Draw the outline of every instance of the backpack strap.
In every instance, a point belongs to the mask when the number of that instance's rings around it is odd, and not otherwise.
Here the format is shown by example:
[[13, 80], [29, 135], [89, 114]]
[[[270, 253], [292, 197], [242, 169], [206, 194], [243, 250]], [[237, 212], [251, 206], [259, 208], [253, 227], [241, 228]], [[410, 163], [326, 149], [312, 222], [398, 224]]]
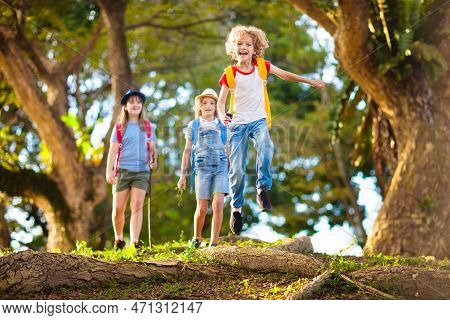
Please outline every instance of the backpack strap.
[[271, 114], [270, 103], [268, 94], [267, 89], [267, 70], [265, 62], [266, 61], [262, 58], [256, 58], [256, 60], [258, 68], [258, 72], [262, 80], [263, 80], [264, 92], [265, 111], [267, 116], [266, 120], [269, 130], [271, 129]]
[[230, 67], [225, 68], [225, 73], [228, 86], [230, 90], [230, 100], [229, 113], [234, 114], [234, 97], [235, 83], [235, 79], [233, 71], [232, 66], [228, 66]]
[[198, 134], [200, 123], [200, 119], [198, 118], [193, 120], [192, 125], [192, 148], [190, 158], [191, 169], [190, 186], [190, 192], [193, 192], [195, 183], [195, 146], [198, 140]]
[[147, 156], [147, 163], [151, 164], [150, 163], [151, 145], [151, 138], [152, 132], [151, 125], [149, 121], [145, 120], [146, 138]]
[[117, 176], [119, 164], [120, 154], [121, 156], [122, 143], [123, 139], [121, 123], [119, 122], [117, 122], [115, 128], [116, 132], [116, 136], [118, 141], [119, 146], [117, 155], [114, 167], [114, 175]]

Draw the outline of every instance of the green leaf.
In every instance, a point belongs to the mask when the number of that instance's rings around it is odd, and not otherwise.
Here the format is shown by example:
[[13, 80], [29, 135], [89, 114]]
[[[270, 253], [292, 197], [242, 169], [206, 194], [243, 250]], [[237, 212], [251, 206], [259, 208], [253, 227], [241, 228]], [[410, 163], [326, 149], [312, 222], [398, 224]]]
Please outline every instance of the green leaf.
[[70, 128], [71, 128], [76, 132], [80, 130], [80, 125], [78, 117], [70, 113], [66, 114], [68, 115], [61, 116], [61, 120]]

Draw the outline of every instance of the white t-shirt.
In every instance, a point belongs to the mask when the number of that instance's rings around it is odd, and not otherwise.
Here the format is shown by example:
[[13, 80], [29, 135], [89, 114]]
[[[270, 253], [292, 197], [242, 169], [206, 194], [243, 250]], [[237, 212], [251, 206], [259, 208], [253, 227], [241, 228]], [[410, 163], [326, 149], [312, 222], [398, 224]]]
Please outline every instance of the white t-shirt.
[[[233, 120], [230, 124], [247, 124], [251, 122], [266, 118], [264, 99], [264, 94], [263, 81], [258, 72], [258, 68], [255, 64], [253, 69], [254, 70], [248, 73], [241, 71], [235, 66], [233, 66], [233, 72], [235, 75], [235, 88], [234, 109]], [[221, 85], [228, 85], [225, 74], [224, 74], [218, 83]], [[270, 70], [270, 62], [266, 60], [266, 67], [268, 74]]]
[[[221, 132], [219, 124], [219, 121], [216, 117], [213, 121], [208, 121], [200, 117], [199, 131], [198, 132], [209, 130], [214, 130], [220, 133]], [[193, 125], [193, 121], [190, 121], [186, 129], [184, 130], [185, 138], [191, 140], [192, 140]]]

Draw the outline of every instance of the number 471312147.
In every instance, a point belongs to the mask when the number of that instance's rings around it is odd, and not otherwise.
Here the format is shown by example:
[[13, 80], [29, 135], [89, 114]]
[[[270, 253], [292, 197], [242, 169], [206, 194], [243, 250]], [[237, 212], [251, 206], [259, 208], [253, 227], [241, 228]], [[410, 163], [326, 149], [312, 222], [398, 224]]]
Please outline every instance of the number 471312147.
[[179, 313], [183, 314], [188, 313], [199, 313], [203, 302], [148, 302], [142, 301], [140, 302], [135, 302], [131, 310], [137, 313], [157, 313], [174, 314]]

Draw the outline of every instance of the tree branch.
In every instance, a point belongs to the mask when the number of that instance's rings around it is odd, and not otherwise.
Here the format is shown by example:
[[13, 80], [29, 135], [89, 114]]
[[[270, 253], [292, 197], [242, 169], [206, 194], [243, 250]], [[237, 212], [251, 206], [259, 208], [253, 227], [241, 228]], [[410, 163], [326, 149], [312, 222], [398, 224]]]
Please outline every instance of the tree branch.
[[76, 77], [76, 87], [75, 96], [79, 110], [78, 111], [79, 120], [81, 125], [84, 126], [85, 119], [87, 111], [87, 108], [84, 100], [80, 91], [80, 87], [79, 74], [77, 74]]
[[154, 19], [150, 19], [145, 21], [134, 24], [133, 24], [126, 26], [126, 30], [134, 30], [143, 27], [149, 27], [166, 30], [182, 31], [185, 29], [193, 27], [198, 25], [207, 23], [212, 22], [220, 21], [224, 20], [228, 18], [228, 15], [222, 15], [216, 17], [198, 20], [198, 21], [187, 23], [176, 25], [164, 25], [153, 23]]
[[367, 240], [367, 234], [364, 228], [362, 223], [363, 215], [359, 206], [357, 203], [356, 196], [353, 188], [350, 184], [350, 180], [347, 175], [342, 157], [342, 153], [339, 140], [337, 139], [334, 144], [333, 149], [338, 169], [339, 175], [340, 173], [341, 180], [347, 190], [347, 195], [353, 207], [355, 212], [350, 216], [357, 221], [354, 221], [359, 232], [365, 244]]
[[337, 26], [338, 24], [335, 18], [331, 14], [327, 14], [314, 0], [288, 0], [296, 9], [304, 13], [314, 20], [328, 32], [333, 36], [337, 30]]
[[390, 78], [379, 74], [378, 71], [378, 66], [372, 55], [374, 51], [369, 49], [368, 43], [369, 37], [369, 31], [368, 22], [370, 15], [370, 3], [366, 1], [339, 0], [339, 26], [335, 36], [335, 54], [339, 61], [354, 81], [358, 83], [365, 93], [371, 95], [387, 116], [393, 125], [396, 118], [398, 119], [401, 115], [402, 111], [398, 106], [404, 105], [399, 101], [405, 98], [403, 91], [399, 89], [399, 85]]
[[[137, 86], [133, 79], [130, 67], [128, 52], [126, 42], [126, 37], [124, 15], [126, 7], [126, 1], [122, 0], [99, 0], [99, 5], [101, 9], [101, 15], [108, 34], [108, 47], [107, 52], [112, 84], [112, 91], [115, 103], [113, 111], [113, 115], [110, 127], [103, 141], [105, 147], [105, 151], [109, 149], [109, 138], [114, 127], [115, 122], [120, 110], [120, 101], [121, 95], [129, 89]], [[107, 157], [104, 156], [99, 166], [100, 169], [106, 167]]]
[[6, 208], [4, 204], [0, 198], [0, 230], [1, 234], [0, 239], [0, 248], [6, 248], [10, 247], [11, 238], [10, 231], [8, 225], [8, 223], [5, 218]]
[[26, 197], [32, 199], [39, 197], [43, 197], [49, 201], [54, 209], [63, 212], [68, 212], [69, 209], [64, 197], [55, 181], [51, 179], [45, 174], [26, 169], [22, 169], [17, 171], [12, 171], [8, 170], [2, 166], [0, 166], [0, 190], [11, 197], [17, 196], [22, 197]]
[[96, 27], [91, 37], [81, 50], [77, 51], [76, 52], [75, 56], [70, 59], [70, 63], [67, 64], [67, 66], [63, 67], [65, 75], [68, 75], [74, 73], [78, 73], [83, 63], [87, 57], [87, 55], [93, 48], [95, 44], [102, 34], [102, 30], [104, 25], [102, 19], [99, 19]]
[[24, 111], [30, 118], [36, 126], [36, 129], [41, 139], [45, 141], [52, 153], [54, 166], [59, 174], [65, 173], [62, 187], [67, 188], [76, 188], [80, 182], [80, 167], [78, 161], [78, 152], [71, 132], [59, 119], [60, 114], [55, 114], [54, 109], [47, 103], [38, 86], [36, 78], [23, 56], [20, 49], [15, 42], [14, 38], [8, 37], [8, 33], [2, 28], [0, 28], [0, 69], [4, 75], [14, 92]]
[[53, 74], [56, 68], [56, 64], [45, 56], [45, 54], [39, 49], [37, 45], [30, 40], [26, 38], [24, 32], [19, 27], [16, 38], [19, 45], [29, 58], [32, 66], [35, 72], [39, 74], [46, 82], [51, 82]]

